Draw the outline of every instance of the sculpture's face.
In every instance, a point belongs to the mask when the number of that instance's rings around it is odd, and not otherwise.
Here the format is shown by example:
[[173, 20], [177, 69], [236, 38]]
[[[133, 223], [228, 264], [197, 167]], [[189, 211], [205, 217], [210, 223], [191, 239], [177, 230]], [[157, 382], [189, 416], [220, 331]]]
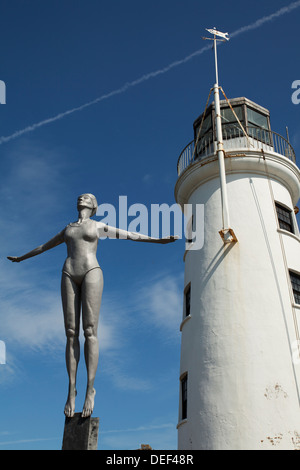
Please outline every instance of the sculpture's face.
[[92, 210], [92, 212], [94, 207], [92, 198], [87, 194], [83, 194], [78, 197], [77, 204], [77, 209], [79, 210], [83, 208], [88, 208]]

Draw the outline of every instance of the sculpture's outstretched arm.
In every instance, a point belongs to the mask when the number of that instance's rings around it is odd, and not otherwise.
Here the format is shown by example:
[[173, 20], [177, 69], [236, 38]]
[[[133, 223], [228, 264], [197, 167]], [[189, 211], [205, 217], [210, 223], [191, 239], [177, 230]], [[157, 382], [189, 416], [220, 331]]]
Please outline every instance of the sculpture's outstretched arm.
[[8, 256], [7, 258], [13, 262], [19, 262], [24, 260], [38, 255], [59, 245], [63, 243], [64, 241], [64, 230], [58, 234], [50, 240], [44, 244], [27, 253], [20, 257], [14, 257]]
[[109, 226], [101, 222], [97, 222], [97, 232], [99, 238], [105, 237], [131, 240], [141, 242], [146, 242], [164, 244], [168, 243], [173, 242], [180, 237], [174, 236], [167, 237], [161, 238], [154, 238], [149, 236], [134, 232], [130, 232], [125, 230]]

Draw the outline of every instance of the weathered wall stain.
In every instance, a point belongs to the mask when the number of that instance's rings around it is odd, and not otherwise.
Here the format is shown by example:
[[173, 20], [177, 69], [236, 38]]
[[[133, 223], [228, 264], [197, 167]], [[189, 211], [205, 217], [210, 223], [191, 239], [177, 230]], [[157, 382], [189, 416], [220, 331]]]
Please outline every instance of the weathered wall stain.
[[270, 448], [271, 447], [279, 447], [282, 449], [291, 450], [295, 450], [299, 451], [300, 449], [300, 435], [297, 431], [291, 432], [291, 431], [284, 435], [280, 433], [277, 434], [271, 437], [271, 436], [266, 437], [266, 439], [262, 439], [260, 442], [262, 447], [266, 449]]
[[269, 400], [273, 399], [277, 399], [281, 397], [286, 398], [288, 397], [288, 395], [284, 390], [280, 384], [276, 383], [275, 386], [268, 386], [265, 391], [264, 396]]

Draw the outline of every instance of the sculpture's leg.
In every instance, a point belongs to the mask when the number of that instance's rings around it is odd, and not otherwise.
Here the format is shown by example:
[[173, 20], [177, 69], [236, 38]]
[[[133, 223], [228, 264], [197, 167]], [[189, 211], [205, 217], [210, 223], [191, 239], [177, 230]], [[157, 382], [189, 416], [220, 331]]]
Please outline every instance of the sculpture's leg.
[[94, 406], [94, 399], [95, 395], [94, 384], [98, 363], [99, 350], [99, 346], [97, 334], [98, 323], [103, 287], [103, 277], [102, 270], [98, 268], [92, 270], [87, 273], [83, 282], [81, 290], [82, 300], [82, 317], [85, 340], [84, 351], [87, 370], [87, 385], [86, 396], [82, 414], [82, 417], [86, 417], [92, 414]]
[[80, 288], [69, 276], [63, 273], [62, 278], [61, 285], [62, 303], [63, 307], [65, 328], [67, 340], [66, 345], [66, 365], [69, 378], [69, 387], [68, 396], [64, 412], [67, 417], [72, 417], [75, 412], [76, 382], [77, 369], [80, 356], [79, 334], [80, 316], [80, 307], [81, 303]]

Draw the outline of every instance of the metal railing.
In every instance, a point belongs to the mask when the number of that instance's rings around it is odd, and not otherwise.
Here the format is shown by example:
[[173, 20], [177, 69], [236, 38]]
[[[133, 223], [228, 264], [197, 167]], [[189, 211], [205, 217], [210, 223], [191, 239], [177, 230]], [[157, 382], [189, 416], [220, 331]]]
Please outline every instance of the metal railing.
[[[294, 150], [290, 143], [282, 136], [272, 131], [266, 129], [255, 127], [246, 127], [247, 137], [240, 127], [234, 124], [228, 124], [223, 126], [223, 141], [225, 153], [227, 151], [239, 149], [272, 151], [286, 157], [296, 164], [296, 158]], [[199, 139], [195, 150], [195, 140], [191, 141], [184, 149], [181, 153], [179, 157], [177, 166], [178, 176], [192, 163], [213, 155], [217, 153], [217, 145], [213, 131], [211, 130]]]

